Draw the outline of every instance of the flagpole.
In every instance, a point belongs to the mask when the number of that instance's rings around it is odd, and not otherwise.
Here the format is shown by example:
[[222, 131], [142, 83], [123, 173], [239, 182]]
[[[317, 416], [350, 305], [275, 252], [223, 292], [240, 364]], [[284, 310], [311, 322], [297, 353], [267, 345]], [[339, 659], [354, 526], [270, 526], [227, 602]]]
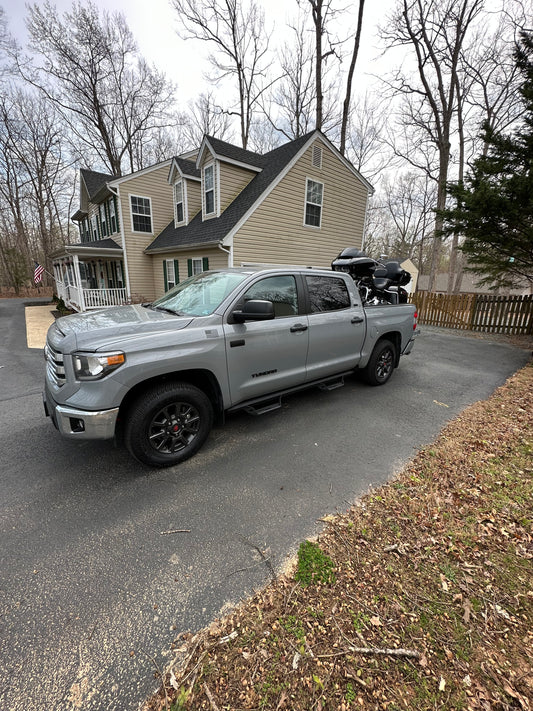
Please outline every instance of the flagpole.
[[55, 276], [48, 271], [49, 270], [44, 269], [44, 272], [50, 276], [51, 276], [51, 278], [59, 284], [63, 286], [64, 285], [63, 282], [59, 281]]

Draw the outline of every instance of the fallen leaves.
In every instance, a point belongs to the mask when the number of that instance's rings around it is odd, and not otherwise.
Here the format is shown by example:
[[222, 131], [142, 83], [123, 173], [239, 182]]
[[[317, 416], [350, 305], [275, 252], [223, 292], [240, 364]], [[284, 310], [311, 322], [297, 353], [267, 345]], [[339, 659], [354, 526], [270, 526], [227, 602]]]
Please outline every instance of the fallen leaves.
[[[313, 583], [304, 589], [289, 575], [283, 576], [205, 632], [183, 641], [188, 645], [184, 664], [167, 675], [167, 697], [180, 698], [181, 710], [221, 709], [308, 710], [375, 708], [433, 709], [462, 707], [474, 711], [492, 708], [513, 708], [530, 711], [533, 694], [533, 591], [531, 587], [533, 548], [532, 495], [533, 367], [517, 373], [487, 402], [474, 405], [448, 425], [436, 442], [421, 452], [394, 481], [363, 498], [343, 516], [323, 516], [325, 527], [317, 543], [335, 564], [335, 581], [331, 584]], [[163, 692], [146, 706], [152, 710], [165, 708]]]

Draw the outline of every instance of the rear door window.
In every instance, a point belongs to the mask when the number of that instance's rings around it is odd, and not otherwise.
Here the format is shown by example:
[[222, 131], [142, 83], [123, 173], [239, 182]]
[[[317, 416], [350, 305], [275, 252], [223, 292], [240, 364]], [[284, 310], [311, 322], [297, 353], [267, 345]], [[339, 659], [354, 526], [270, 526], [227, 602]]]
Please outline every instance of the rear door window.
[[350, 295], [344, 280], [336, 277], [332, 277], [315, 275], [306, 275], [305, 279], [307, 284], [310, 303], [311, 313], [315, 313], [340, 310], [349, 308], [351, 305]]

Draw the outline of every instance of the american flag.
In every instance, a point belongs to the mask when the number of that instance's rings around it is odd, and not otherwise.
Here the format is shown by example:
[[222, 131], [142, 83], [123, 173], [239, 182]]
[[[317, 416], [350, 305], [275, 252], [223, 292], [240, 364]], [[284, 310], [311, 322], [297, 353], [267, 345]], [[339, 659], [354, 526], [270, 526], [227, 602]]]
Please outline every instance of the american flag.
[[35, 261], [34, 276], [34, 283], [37, 284], [41, 282], [42, 282], [44, 271], [45, 271], [43, 266], [36, 262]]

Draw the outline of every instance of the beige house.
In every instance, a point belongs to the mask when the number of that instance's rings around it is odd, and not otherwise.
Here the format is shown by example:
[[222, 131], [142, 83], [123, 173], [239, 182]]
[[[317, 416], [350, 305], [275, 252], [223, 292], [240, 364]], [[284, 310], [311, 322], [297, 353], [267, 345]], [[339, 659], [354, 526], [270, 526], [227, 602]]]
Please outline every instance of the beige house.
[[208, 269], [257, 265], [278, 265], [283, 264], [327, 267], [344, 247], [361, 247], [368, 198], [373, 188], [321, 132], [315, 131], [265, 154], [251, 152], [206, 135], [198, 150], [120, 178], [85, 170], [80, 171], [80, 208], [73, 217], [80, 227], [80, 243], [63, 247], [52, 255], [59, 296], [79, 311], [133, 301], [151, 301], [187, 277]]

